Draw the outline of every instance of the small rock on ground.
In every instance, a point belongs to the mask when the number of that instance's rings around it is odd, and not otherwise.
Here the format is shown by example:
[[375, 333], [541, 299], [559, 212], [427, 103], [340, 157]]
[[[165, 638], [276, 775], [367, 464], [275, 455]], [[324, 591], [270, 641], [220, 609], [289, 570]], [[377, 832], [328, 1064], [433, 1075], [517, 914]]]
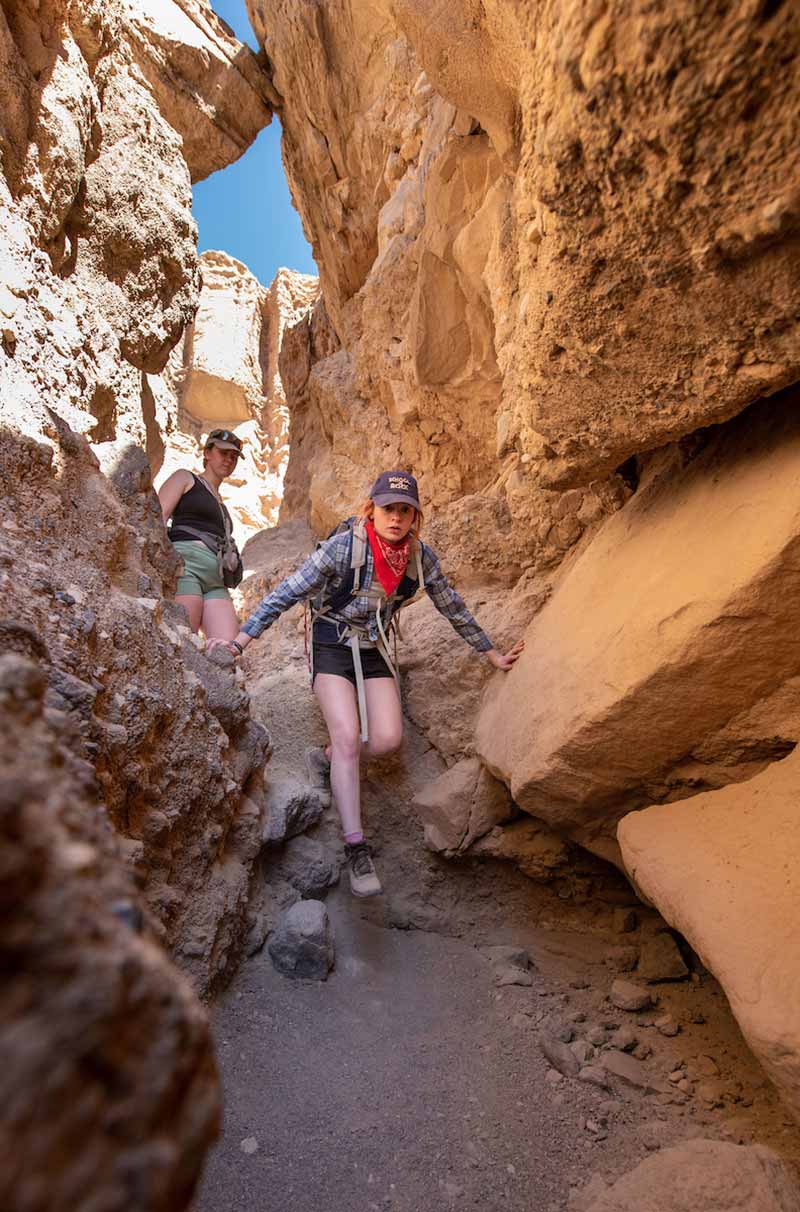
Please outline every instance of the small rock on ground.
[[647, 989], [630, 981], [618, 979], [612, 983], [610, 995], [611, 1002], [620, 1009], [632, 1012], [638, 1011], [648, 1008], [652, 1005], [652, 997]]
[[285, 976], [302, 979], [325, 980], [334, 964], [334, 945], [327, 912], [321, 901], [305, 900], [294, 904], [283, 917], [268, 943], [268, 950], [274, 967]]

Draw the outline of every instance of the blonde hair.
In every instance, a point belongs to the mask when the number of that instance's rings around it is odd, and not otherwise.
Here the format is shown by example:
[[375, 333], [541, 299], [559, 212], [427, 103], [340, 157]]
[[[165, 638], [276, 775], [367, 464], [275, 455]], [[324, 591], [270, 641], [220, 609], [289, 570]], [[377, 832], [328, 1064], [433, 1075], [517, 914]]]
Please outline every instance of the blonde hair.
[[[367, 498], [362, 504], [357, 513], [356, 517], [372, 520], [374, 515], [375, 501], [371, 498]], [[424, 518], [421, 510], [415, 509], [415, 518], [411, 528], [410, 533], [415, 540], [419, 540], [420, 532], [422, 528]]]

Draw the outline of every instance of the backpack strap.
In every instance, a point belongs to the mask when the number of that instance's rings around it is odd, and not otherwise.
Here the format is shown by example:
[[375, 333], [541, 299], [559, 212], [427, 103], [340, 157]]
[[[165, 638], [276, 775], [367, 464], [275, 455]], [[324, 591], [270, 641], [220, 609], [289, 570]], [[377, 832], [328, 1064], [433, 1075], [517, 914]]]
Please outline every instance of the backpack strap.
[[351, 524], [351, 542], [350, 565], [353, 574], [351, 596], [355, 596], [359, 591], [362, 570], [366, 562], [367, 537], [366, 524], [365, 518], [356, 518], [349, 520]]
[[187, 533], [192, 535], [204, 543], [204, 545], [216, 555], [219, 555], [223, 542], [220, 537], [181, 523], [181, 529]]

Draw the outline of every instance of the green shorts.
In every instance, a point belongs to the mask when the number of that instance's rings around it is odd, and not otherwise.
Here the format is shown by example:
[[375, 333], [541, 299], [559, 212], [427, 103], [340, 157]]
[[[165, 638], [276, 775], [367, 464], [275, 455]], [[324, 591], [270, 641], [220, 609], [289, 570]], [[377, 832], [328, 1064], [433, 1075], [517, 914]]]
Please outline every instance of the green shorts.
[[177, 594], [201, 597], [205, 600], [218, 599], [231, 599], [220, 574], [217, 556], [201, 542], [178, 541], [172, 544], [183, 562], [183, 571], [177, 582]]

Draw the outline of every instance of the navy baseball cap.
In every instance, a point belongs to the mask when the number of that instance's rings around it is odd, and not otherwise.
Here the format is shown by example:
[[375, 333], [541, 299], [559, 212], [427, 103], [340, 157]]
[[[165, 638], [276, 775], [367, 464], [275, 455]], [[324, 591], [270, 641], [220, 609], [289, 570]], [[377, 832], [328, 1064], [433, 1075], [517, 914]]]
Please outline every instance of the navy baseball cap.
[[387, 471], [380, 474], [372, 486], [369, 495], [376, 504], [382, 507], [395, 503], [404, 503], [412, 505], [415, 509], [420, 510], [417, 481], [410, 473], [403, 471]]

